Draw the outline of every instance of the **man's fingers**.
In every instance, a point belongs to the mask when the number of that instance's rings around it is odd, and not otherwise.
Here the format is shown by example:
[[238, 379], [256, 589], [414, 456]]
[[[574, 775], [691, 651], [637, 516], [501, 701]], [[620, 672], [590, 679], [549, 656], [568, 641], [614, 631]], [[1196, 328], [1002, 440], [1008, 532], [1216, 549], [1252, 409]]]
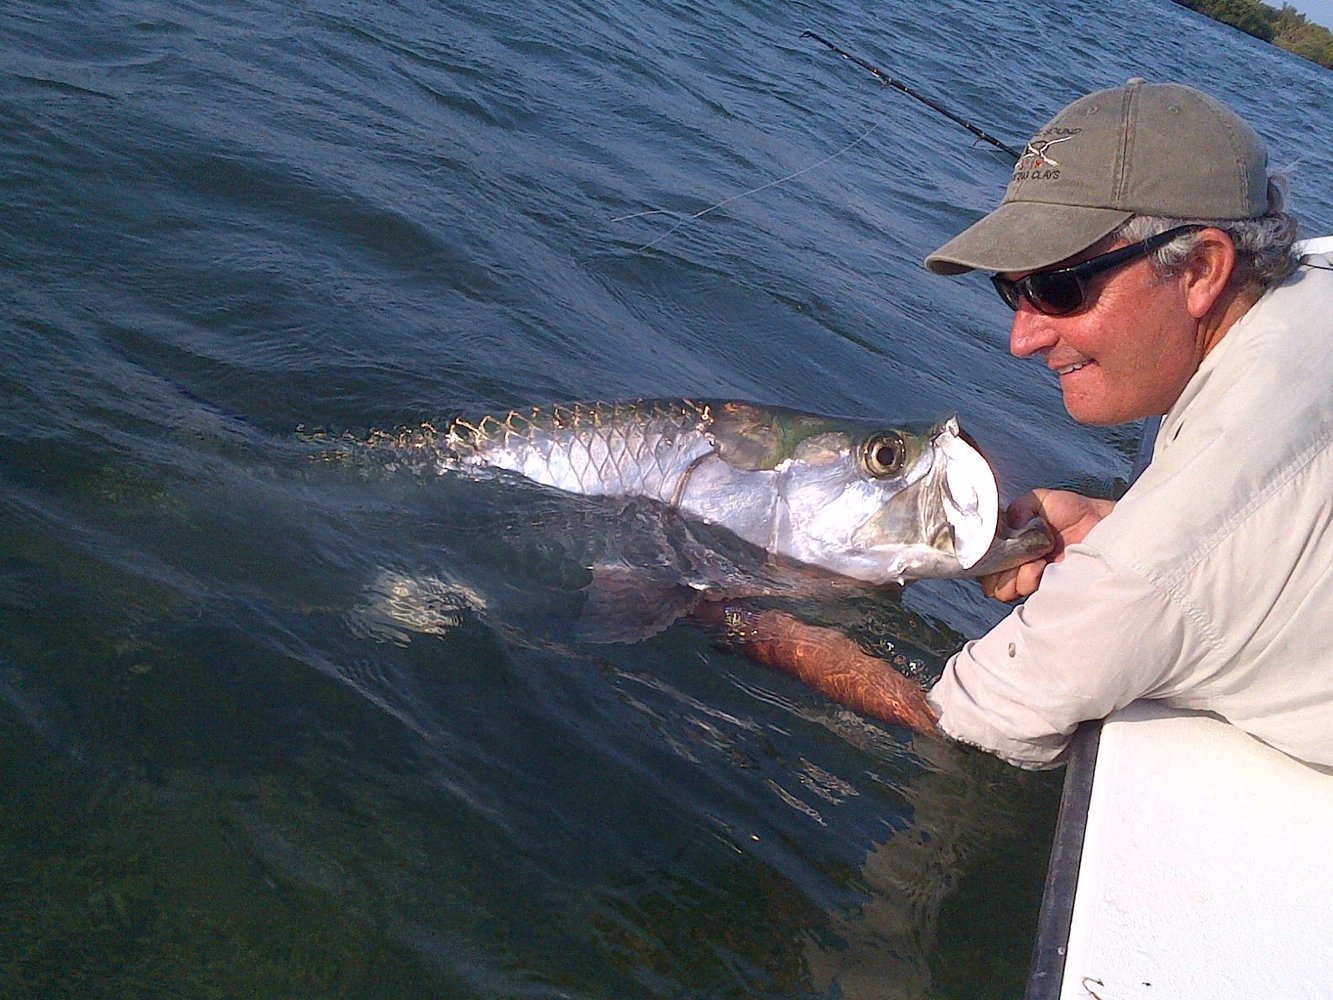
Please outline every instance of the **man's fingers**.
[[1049, 564], [1045, 558], [1024, 564], [1018, 568], [1015, 584], [1017, 593], [1010, 600], [1029, 596], [1037, 590], [1045, 569]]
[[980, 577], [978, 581], [981, 587], [983, 594], [989, 598], [998, 599], [998, 595], [1005, 585], [1014, 575], [1014, 569], [1008, 569]]
[[1038, 559], [1023, 564], [1018, 567], [1006, 570], [981, 578], [980, 583], [986, 596], [1005, 602], [1011, 602], [1028, 596], [1037, 589], [1047, 564], [1046, 559]]

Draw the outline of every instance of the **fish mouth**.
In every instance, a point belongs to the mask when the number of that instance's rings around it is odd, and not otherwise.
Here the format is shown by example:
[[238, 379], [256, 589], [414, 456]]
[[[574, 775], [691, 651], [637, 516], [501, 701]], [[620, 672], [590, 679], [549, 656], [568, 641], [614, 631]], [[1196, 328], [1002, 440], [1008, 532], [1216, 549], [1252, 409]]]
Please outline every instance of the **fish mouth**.
[[985, 557], [996, 537], [999, 518], [999, 500], [997, 483], [990, 465], [977, 449], [962, 436], [956, 417], [950, 417], [941, 423], [936, 431], [933, 443], [939, 470], [933, 478], [938, 477], [940, 506], [945, 519], [939, 529], [950, 534], [951, 547], [962, 569], [970, 569]]

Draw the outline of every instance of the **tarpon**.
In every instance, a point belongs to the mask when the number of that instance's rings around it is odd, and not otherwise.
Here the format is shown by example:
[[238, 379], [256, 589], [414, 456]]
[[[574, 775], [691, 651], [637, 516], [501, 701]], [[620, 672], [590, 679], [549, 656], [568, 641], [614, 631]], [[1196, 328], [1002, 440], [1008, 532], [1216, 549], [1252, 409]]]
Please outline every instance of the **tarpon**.
[[719, 526], [776, 557], [875, 585], [932, 577], [977, 576], [1021, 563], [1050, 548], [1050, 534], [1039, 521], [1012, 533], [1001, 527], [996, 480], [989, 464], [961, 432], [956, 416], [931, 424], [886, 425], [732, 401], [644, 400], [530, 408], [452, 421], [442, 429], [426, 426], [372, 442], [457, 467], [508, 471], [557, 490], [583, 495], [645, 497], [676, 509], [683, 517]]

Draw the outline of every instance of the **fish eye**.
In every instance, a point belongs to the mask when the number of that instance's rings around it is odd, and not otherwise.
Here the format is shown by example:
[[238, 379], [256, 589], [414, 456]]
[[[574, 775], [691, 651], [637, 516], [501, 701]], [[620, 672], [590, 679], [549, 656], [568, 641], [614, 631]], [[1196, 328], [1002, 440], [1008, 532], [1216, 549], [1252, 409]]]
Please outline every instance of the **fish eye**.
[[895, 475], [902, 469], [906, 456], [906, 444], [897, 433], [886, 433], [873, 436], [866, 441], [863, 451], [863, 465], [868, 474], [876, 478], [883, 478]]

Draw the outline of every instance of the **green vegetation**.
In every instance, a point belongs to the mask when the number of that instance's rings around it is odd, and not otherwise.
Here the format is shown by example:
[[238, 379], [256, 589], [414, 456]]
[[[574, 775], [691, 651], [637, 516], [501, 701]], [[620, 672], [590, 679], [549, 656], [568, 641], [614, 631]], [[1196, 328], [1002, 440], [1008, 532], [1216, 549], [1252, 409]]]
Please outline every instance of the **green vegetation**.
[[1333, 32], [1308, 20], [1306, 16], [1287, 4], [1278, 9], [1256, 0], [1174, 0], [1179, 4], [1277, 45], [1301, 57], [1317, 63], [1327, 68], [1333, 68]]

